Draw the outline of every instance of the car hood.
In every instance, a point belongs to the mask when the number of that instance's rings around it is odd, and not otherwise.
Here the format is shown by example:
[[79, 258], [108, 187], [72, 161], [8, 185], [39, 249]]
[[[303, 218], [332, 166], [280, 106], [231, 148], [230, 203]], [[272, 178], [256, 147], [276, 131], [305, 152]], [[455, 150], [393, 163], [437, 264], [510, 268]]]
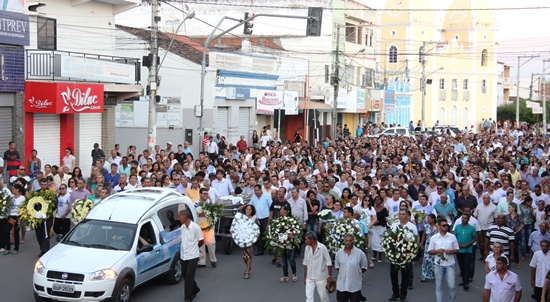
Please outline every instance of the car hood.
[[94, 248], [89, 248], [64, 244], [58, 244], [48, 252], [40, 258], [40, 260], [47, 270], [52, 270], [65, 272], [86, 273], [91, 273], [101, 269], [111, 268], [125, 255], [130, 251], [119, 251]]

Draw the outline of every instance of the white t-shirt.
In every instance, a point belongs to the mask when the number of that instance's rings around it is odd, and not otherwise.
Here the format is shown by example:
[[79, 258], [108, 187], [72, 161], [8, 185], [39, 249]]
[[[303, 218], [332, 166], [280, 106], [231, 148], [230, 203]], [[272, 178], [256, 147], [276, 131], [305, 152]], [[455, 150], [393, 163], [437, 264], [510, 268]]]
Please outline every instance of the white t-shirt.
[[399, 212], [399, 204], [401, 201], [401, 199], [397, 201], [394, 201], [393, 198], [392, 199], [388, 199], [386, 203], [385, 202], [385, 206], [389, 213], [389, 216], [393, 216], [395, 214]]
[[183, 223], [180, 229], [181, 231], [181, 250], [182, 252], [180, 257], [183, 261], [188, 260], [200, 257], [199, 251], [199, 247], [198, 245], [199, 241], [204, 240], [203, 234], [201, 228], [194, 222], [190, 222], [189, 227], [184, 224]]
[[[61, 218], [63, 214], [64, 214], [69, 210], [71, 206], [70, 201], [70, 194], [66, 194], [63, 196], [59, 196], [58, 199], [58, 206], [56, 216], [56, 218]], [[70, 211], [69, 214], [64, 218], [71, 218]]]
[[73, 160], [77, 160], [76, 159], [73, 155], [68, 155], [70, 156], [65, 156], [63, 159], [63, 166], [64, 166], [68, 167], [70, 172], [72, 172], [73, 168], [74, 168], [72, 162]]

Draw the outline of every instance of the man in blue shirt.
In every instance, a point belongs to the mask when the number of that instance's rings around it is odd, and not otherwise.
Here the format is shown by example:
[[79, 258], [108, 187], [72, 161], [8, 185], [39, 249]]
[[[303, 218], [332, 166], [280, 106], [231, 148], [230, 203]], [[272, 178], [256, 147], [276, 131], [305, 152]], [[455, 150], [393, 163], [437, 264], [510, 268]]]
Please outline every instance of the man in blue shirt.
[[265, 243], [263, 239], [264, 233], [267, 227], [272, 199], [270, 195], [263, 193], [261, 185], [257, 184], [254, 187], [254, 194], [251, 199], [250, 204], [254, 206], [256, 210], [256, 215], [260, 223], [260, 235], [258, 240], [256, 243], [257, 249], [257, 253], [253, 254], [256, 256], [264, 255], [264, 249]]

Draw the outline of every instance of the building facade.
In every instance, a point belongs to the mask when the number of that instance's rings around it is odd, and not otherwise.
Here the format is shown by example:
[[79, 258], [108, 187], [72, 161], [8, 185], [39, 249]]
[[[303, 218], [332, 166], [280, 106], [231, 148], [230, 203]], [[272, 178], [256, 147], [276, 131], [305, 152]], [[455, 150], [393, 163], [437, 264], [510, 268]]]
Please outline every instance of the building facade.
[[[431, 11], [417, 10], [421, 8], [429, 9], [430, 5], [428, 0], [388, 0], [381, 18], [380, 62], [384, 83], [389, 83], [390, 77], [395, 81], [401, 79], [410, 83], [412, 93], [409, 104], [410, 112], [410, 119], [396, 118], [392, 112], [386, 111], [386, 121], [406, 125], [412, 119], [416, 125], [421, 121], [428, 127], [436, 124], [457, 126], [461, 129], [473, 126], [476, 130], [482, 119], [496, 118], [496, 113], [498, 90], [498, 70], [495, 49], [495, 22], [490, 11], [475, 9], [489, 7], [486, 1], [453, 1], [444, 15], [441, 24]], [[392, 10], [397, 8], [408, 9], [418, 9], [410, 13]], [[424, 90], [425, 101], [421, 102]], [[420, 120], [424, 114], [425, 120]], [[422, 79], [426, 81], [424, 87]]]

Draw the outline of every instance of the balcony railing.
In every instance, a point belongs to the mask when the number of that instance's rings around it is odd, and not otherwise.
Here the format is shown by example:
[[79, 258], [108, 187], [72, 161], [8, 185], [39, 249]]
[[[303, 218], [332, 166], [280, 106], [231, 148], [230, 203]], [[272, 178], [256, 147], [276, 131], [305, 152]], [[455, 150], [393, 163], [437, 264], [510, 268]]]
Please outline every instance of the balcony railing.
[[468, 90], [464, 90], [463, 93], [463, 100], [465, 101], [469, 101], [470, 99], [470, 91]]
[[441, 101], [445, 101], [446, 99], [446, 90], [439, 90], [439, 100]]
[[77, 81], [81, 81], [107, 83], [136, 84], [141, 81], [141, 64], [139, 59], [91, 54], [72, 52], [40, 50], [26, 50], [26, 80]]
[[453, 101], [457, 101], [458, 99], [458, 91], [456, 90], [452, 90], [451, 96], [451, 100]]

